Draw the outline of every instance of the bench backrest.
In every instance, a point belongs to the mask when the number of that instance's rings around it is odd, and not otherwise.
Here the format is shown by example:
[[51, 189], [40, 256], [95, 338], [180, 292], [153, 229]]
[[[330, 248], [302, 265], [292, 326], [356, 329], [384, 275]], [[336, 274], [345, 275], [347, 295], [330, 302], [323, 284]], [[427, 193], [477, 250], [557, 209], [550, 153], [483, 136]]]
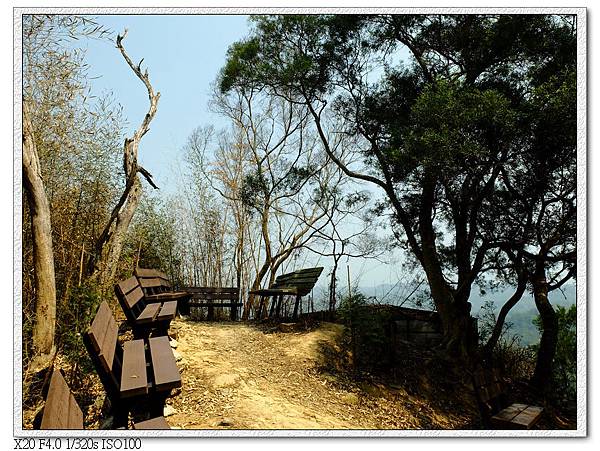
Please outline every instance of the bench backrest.
[[40, 429], [74, 429], [78, 430], [83, 429], [83, 414], [61, 373], [57, 370], [53, 370], [47, 394]]
[[484, 408], [486, 415], [490, 415], [502, 409], [506, 403], [506, 389], [499, 370], [495, 368], [488, 369], [480, 368], [473, 373], [473, 385], [480, 408]]
[[185, 287], [181, 289], [187, 292], [192, 293], [195, 299], [216, 300], [226, 300], [237, 301], [239, 298], [239, 287]]
[[171, 291], [171, 284], [166, 274], [158, 270], [145, 268], [136, 268], [135, 274], [142, 288], [145, 295], [149, 295], [156, 294], [168, 291]]
[[322, 267], [317, 267], [313, 268], [307, 268], [278, 276], [271, 288], [296, 288], [298, 296], [305, 296], [312, 290], [324, 268]]
[[133, 276], [116, 284], [114, 288], [118, 300], [127, 318], [132, 324], [144, 308], [145, 307], [144, 296], [145, 294], [137, 277]]
[[100, 305], [90, 327], [84, 336], [84, 342], [101, 380], [109, 396], [118, 396], [120, 387], [120, 382], [122, 366], [122, 349], [118, 341], [118, 325], [107, 302], [103, 301]]

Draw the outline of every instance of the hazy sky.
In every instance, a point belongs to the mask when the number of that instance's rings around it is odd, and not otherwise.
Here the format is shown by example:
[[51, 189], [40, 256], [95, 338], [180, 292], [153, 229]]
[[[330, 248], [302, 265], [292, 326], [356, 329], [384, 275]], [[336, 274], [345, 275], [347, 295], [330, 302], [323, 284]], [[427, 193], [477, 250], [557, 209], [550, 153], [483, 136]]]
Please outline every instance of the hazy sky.
[[[223, 119], [209, 112], [207, 105], [211, 86], [224, 63], [228, 46], [248, 34], [249, 30], [247, 16], [123, 15], [96, 16], [97, 22], [121, 34], [126, 27], [129, 31], [123, 45], [135, 64], [144, 57], [143, 67], [147, 67], [153, 88], [161, 93], [157, 114], [150, 126], [150, 131], [142, 140], [139, 157], [141, 163], [153, 176], [161, 190], [169, 192], [174, 189], [172, 166], [191, 131], [197, 126], [211, 124], [218, 126], [224, 124]], [[89, 76], [100, 76], [91, 83], [97, 95], [105, 91], [112, 91], [116, 100], [122, 105], [129, 124], [128, 130], [129, 134], [138, 126], [147, 110], [149, 103], [146, 89], [127, 65], [115, 45], [105, 41], [89, 41], [87, 45], [87, 59], [90, 65]]]
[[[123, 42], [129, 56], [136, 63], [144, 57], [143, 67], [148, 68], [150, 79], [155, 90], [162, 92], [157, 113], [150, 126], [150, 131], [143, 139], [140, 147], [139, 158], [141, 165], [152, 173], [161, 193], [174, 193], [177, 185], [175, 166], [178, 159], [182, 158], [182, 148], [191, 131], [199, 125], [213, 125], [219, 129], [227, 124], [223, 118], [208, 111], [208, 103], [211, 87], [224, 63], [227, 50], [231, 44], [247, 36], [250, 30], [247, 16], [191, 15], [106, 15], [94, 17], [97, 22], [121, 34], [126, 27], [129, 33]], [[106, 41], [89, 40], [84, 44], [87, 48], [86, 59], [90, 66], [89, 75], [97, 78], [92, 80], [92, 87], [95, 94], [112, 91], [115, 100], [123, 106], [124, 114], [130, 123], [126, 133], [130, 134], [139, 124], [148, 107], [148, 96], [144, 86], [127, 65], [114, 44]], [[372, 287], [381, 283], [395, 284], [402, 275], [397, 265], [388, 265], [372, 260], [356, 259], [350, 262], [352, 281], [360, 277], [360, 285]], [[296, 262], [300, 265], [318, 264], [326, 267], [325, 274], [329, 271], [329, 258], [323, 258], [308, 262]], [[340, 273], [346, 283], [346, 264], [344, 260]], [[320, 284], [326, 283], [325, 276], [321, 276]]]

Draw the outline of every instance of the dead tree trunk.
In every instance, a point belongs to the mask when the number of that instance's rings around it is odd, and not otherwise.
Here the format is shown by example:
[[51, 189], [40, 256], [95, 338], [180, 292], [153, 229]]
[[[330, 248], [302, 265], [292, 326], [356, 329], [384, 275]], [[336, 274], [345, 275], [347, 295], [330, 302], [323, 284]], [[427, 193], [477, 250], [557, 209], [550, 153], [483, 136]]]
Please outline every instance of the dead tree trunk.
[[55, 275], [50, 208], [41, 174], [41, 169], [33, 132], [28, 103], [24, 99], [23, 104], [23, 183], [30, 211], [33, 246], [34, 282], [36, 300], [36, 315], [33, 330], [33, 338], [34, 358], [49, 360], [55, 350], [54, 340], [56, 321], [56, 294]]
[[136, 75], [144, 84], [147, 90], [150, 104], [149, 109], [140, 125], [131, 138], [126, 138], [124, 145], [124, 168], [126, 184], [124, 191], [112, 212], [110, 218], [96, 244], [95, 251], [90, 259], [88, 266], [89, 275], [100, 283], [101, 288], [105, 289], [110, 282], [115, 276], [126, 233], [140, 200], [142, 188], [138, 173], [142, 174], [154, 189], [158, 189], [152, 180], [151, 174], [137, 163], [138, 150], [141, 139], [148, 132], [150, 123], [156, 114], [160, 93], [155, 93], [149, 80], [148, 71], [141, 72], [141, 61], [137, 66], [133, 64], [122, 45], [122, 41], [126, 35], [127, 29], [123, 35], [117, 36], [116, 42], [117, 46], [125, 60]]

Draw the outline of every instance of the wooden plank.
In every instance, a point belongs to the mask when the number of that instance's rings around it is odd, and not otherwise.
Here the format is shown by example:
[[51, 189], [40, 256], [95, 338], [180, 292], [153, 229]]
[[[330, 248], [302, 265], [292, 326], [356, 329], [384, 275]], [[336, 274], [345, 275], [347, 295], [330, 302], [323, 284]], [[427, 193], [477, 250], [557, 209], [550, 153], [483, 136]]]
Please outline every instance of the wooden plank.
[[138, 285], [134, 290], [126, 295], [125, 296], [125, 301], [127, 306], [131, 309], [144, 297], [144, 294], [142, 288]]
[[170, 429], [170, 427], [166, 420], [163, 416], [158, 417], [147, 420], [140, 422], [134, 423], [134, 429], [139, 430], [147, 430], [166, 429]]
[[120, 387], [120, 393], [122, 397], [129, 397], [148, 393], [144, 342], [142, 339], [125, 342], [123, 352], [123, 363]]
[[170, 301], [164, 303], [161, 308], [159, 313], [156, 319], [159, 321], [169, 320], [175, 318], [176, 314], [177, 306], [177, 301]]
[[159, 337], [154, 337], [149, 339], [149, 343], [154, 379], [154, 383], [157, 391], [164, 391], [181, 386], [181, 376], [177, 367], [174, 355], [170, 346], [168, 337], [163, 336]]
[[151, 288], [160, 287], [161, 285], [161, 279], [154, 277], [156, 278], [142, 278], [139, 280], [140, 284], [143, 288]]
[[201, 308], [211, 307], [222, 308], [228, 308], [233, 307], [240, 306], [243, 304], [239, 302], [206, 302], [206, 303], [199, 301], [192, 301], [188, 304], [190, 307]]
[[54, 370], [52, 374], [45, 405], [41, 425], [41, 429], [67, 429], [68, 409], [68, 402], [70, 391], [63, 377], [58, 370]]
[[527, 405], [519, 404], [513, 404], [508, 407], [502, 410], [496, 414], [491, 418], [492, 423], [498, 426], [502, 427], [506, 427], [510, 428], [511, 421], [527, 407]]
[[159, 271], [155, 269], [145, 268], [137, 268], [135, 271], [135, 276], [142, 278], [147, 277], [149, 278], [153, 277], [157, 277], [160, 275], [160, 271]]
[[172, 300], [176, 301], [176, 300], [188, 298], [192, 296], [191, 294], [184, 292], [167, 292], [163, 293], [159, 293], [145, 296], [145, 302], [160, 302]]
[[136, 322], [141, 324], [146, 323], [153, 322], [161, 307], [161, 304], [157, 303], [152, 303], [148, 304], [136, 319]]
[[522, 427], [528, 429], [532, 427], [540, 418], [542, 414], [543, 408], [535, 406], [527, 406], [526, 408], [513, 418], [511, 422], [517, 426], [515, 427]]
[[239, 288], [235, 287], [206, 287], [194, 286], [192, 287], [182, 287], [180, 291], [183, 291], [191, 293], [239, 293]]
[[112, 371], [115, 352], [117, 343], [118, 331], [118, 326], [111, 312], [108, 323], [106, 327], [106, 331], [100, 350], [99, 356], [103, 365], [108, 372]]
[[223, 299], [232, 299], [236, 300], [239, 296], [238, 293], [194, 293], [192, 296], [193, 299], [220, 300]]
[[106, 329], [109, 319], [112, 315], [112, 312], [106, 301], [103, 301], [100, 305], [92, 323], [89, 330], [89, 335], [91, 339], [91, 342], [96, 352], [100, 352], [100, 348], [103, 341], [106, 333]]
[[139, 283], [136, 277], [132, 276], [132, 277], [120, 282], [117, 284], [119, 288], [124, 295], [130, 292], [134, 289], [139, 285]]
[[81, 430], [83, 429], [83, 414], [72, 393], [69, 393], [69, 404], [68, 425], [67, 423], [68, 429], [72, 429]]

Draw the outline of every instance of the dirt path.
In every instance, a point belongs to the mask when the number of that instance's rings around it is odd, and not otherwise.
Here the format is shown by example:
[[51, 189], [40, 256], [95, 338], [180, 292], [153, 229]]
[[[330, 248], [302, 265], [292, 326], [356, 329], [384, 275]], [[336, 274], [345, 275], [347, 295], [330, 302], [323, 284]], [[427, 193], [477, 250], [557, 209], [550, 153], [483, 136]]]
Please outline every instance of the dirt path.
[[266, 333], [250, 325], [239, 323], [208, 323], [177, 320], [170, 326], [177, 338], [177, 352], [182, 357], [178, 364], [182, 371], [183, 386], [180, 392], [168, 401], [175, 409], [175, 414], [168, 417], [169, 424], [175, 428], [224, 429], [325, 429], [388, 428], [395, 429], [455, 427], [462, 419], [434, 411], [427, 404], [403, 392], [380, 386], [359, 386], [353, 383], [342, 383], [334, 376], [320, 370], [324, 357], [321, 350], [323, 343], [334, 348], [342, 330], [339, 325], [324, 323], [317, 329], [309, 332]]

